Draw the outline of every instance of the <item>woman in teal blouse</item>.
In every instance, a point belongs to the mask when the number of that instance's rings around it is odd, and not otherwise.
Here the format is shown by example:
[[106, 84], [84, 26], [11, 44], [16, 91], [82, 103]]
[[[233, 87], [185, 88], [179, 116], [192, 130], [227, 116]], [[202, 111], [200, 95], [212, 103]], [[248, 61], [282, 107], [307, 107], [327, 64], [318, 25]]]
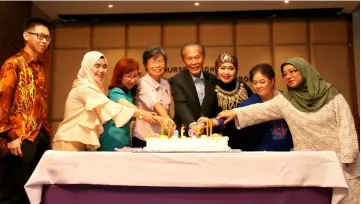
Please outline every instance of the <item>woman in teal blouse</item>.
[[[139, 109], [133, 104], [136, 91], [137, 87], [136, 86], [140, 77], [139, 68], [139, 64], [133, 59], [125, 57], [119, 60], [115, 66], [113, 74], [109, 88], [108, 98], [115, 102], [129, 107], [134, 108], [137, 114], [137, 118], [148, 122], [153, 124], [159, 122], [159, 116], [157, 116], [153, 113], [145, 111]], [[110, 120], [103, 125], [104, 131], [100, 137], [100, 147], [97, 151], [113, 151], [117, 148], [130, 147], [131, 143], [130, 138], [130, 131], [131, 121], [122, 127], [117, 128], [112, 120]]]

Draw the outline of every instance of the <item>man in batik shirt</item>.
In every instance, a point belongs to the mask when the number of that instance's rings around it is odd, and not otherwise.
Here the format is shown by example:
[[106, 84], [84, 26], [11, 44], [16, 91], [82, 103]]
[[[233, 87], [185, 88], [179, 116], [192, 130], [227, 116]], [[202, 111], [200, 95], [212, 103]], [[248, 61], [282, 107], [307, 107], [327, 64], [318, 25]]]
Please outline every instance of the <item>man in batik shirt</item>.
[[29, 203], [24, 187], [44, 152], [50, 148], [50, 129], [46, 120], [47, 114], [47, 87], [46, 78], [43, 69], [43, 63], [40, 56], [47, 50], [51, 40], [50, 31], [50, 24], [42, 19], [31, 19], [25, 25], [23, 36], [25, 43], [25, 47], [16, 54], [5, 61], [0, 71], [0, 169], [0, 203], [19, 204]]

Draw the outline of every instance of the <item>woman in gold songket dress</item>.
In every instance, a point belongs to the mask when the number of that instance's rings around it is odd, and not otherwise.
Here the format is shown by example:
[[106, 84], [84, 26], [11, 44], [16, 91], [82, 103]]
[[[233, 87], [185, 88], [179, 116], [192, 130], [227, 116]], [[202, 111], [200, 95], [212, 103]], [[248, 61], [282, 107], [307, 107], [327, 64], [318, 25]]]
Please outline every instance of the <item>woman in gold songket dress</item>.
[[[252, 90], [248, 87], [246, 83], [237, 80], [238, 64], [237, 57], [228, 53], [223, 53], [218, 56], [215, 63], [215, 72], [218, 78], [217, 83], [215, 90], [217, 94], [218, 108], [218, 113], [224, 110], [230, 110], [239, 106], [242, 102], [248, 98], [253, 95]], [[215, 132], [219, 132], [224, 135], [229, 137], [229, 146], [233, 149], [237, 149], [248, 150], [251, 143], [252, 138], [247, 137], [246, 130], [238, 131], [234, 124], [223, 125], [222, 120], [212, 119], [213, 127], [215, 127]], [[198, 122], [202, 122], [206, 123], [209, 118], [202, 117], [198, 119]], [[238, 134], [242, 134], [244, 136], [239, 138]]]

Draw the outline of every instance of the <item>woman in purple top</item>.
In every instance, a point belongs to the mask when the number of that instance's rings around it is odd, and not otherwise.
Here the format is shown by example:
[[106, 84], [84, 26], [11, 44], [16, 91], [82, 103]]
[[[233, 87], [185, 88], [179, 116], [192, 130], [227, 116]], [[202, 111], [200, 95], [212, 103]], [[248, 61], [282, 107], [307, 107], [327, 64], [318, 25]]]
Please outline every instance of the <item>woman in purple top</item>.
[[[155, 112], [162, 117], [164, 130], [163, 134], [167, 134], [168, 124], [170, 124], [171, 135], [175, 129], [175, 124], [170, 116], [171, 96], [170, 86], [168, 82], [162, 78], [162, 74], [164, 73], [167, 62], [167, 56], [163, 49], [159, 47], [152, 47], [145, 50], [143, 54], [143, 63], [147, 72], [147, 74], [139, 80], [138, 85], [136, 97], [136, 106], [140, 109], [147, 111]], [[136, 119], [135, 126], [134, 135], [132, 141], [132, 147], [144, 147], [146, 143], [145, 142], [147, 135], [152, 133], [159, 134], [161, 133], [161, 129], [159, 124], [151, 124], [144, 121], [140, 119]]]

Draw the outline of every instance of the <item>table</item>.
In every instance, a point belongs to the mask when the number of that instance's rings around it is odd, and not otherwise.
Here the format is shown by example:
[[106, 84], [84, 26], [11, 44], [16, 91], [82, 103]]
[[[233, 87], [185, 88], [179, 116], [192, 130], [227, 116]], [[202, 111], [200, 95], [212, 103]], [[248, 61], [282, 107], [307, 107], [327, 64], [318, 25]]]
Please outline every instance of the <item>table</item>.
[[[80, 200], [89, 203], [103, 203], [108, 198], [113, 198], [117, 200], [126, 200], [131, 203], [142, 203], [152, 201], [159, 203], [193, 203], [208, 203], [217, 204], [223, 202], [228, 198], [227, 203], [232, 203], [232, 200], [249, 200], [251, 204], [264, 203], [272, 203], [282, 204], [292, 198], [301, 198], [300, 203], [320, 204], [327, 203], [338, 204], [347, 201], [350, 189], [344, 176], [342, 168], [337, 156], [334, 152], [251, 152], [229, 153], [143, 153], [121, 152], [67, 152], [50, 150], [45, 153], [25, 187], [28, 196], [32, 204], [39, 203], [42, 197], [46, 204], [55, 204], [60, 203], [59, 198], [64, 203], [76, 203]], [[297, 204], [296, 200], [291, 203]]]
[[332, 188], [303, 187], [271, 188], [242, 188], [238, 189], [232, 188], [193, 188], [167, 187], [136, 187], [116, 186], [94, 185], [58, 185], [46, 185], [44, 188], [44, 195], [43, 199], [45, 204], [83, 203], [92, 204], [116, 204], [120, 203], [135, 204], [153, 203], [174, 204], [225, 204], [279, 204], [330, 204], [332, 197]]

